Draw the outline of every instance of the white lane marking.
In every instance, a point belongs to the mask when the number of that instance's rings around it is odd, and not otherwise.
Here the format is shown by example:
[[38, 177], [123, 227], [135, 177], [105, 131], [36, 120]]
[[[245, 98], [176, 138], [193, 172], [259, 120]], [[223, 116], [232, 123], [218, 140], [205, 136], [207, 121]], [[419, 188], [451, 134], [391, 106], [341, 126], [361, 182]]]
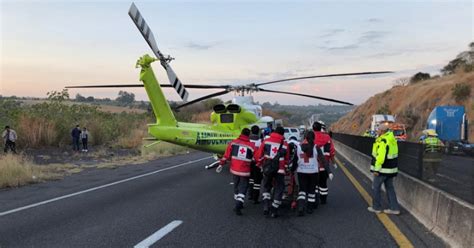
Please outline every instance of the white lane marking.
[[183, 223], [184, 222], [180, 220], [176, 220], [171, 222], [170, 223], [151, 235], [133, 247], [136, 248], [147, 248], [152, 245], [158, 241], [173, 230], [174, 229]]
[[68, 198], [82, 194], [105, 188], [126, 182], [134, 180], [161, 172], [180, 167], [197, 162], [212, 158], [212, 157], [207, 157], [196, 160], [190, 161], [180, 164], [161, 169], [140, 175], [125, 179], [92, 188], [62, 196], [47, 200], [32, 204], [21, 207], [3, 212], [0, 212], [0, 217], [4, 216], [21, 211], [39, 206], [53, 202]]

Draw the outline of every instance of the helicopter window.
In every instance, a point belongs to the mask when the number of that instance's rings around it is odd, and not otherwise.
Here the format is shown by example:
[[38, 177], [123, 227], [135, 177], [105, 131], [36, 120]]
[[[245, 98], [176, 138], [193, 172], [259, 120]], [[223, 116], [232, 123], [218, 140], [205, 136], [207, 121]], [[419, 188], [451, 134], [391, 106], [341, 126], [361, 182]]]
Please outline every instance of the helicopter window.
[[298, 132], [298, 130], [293, 128], [292, 127], [291, 132]]
[[290, 132], [289, 131], [289, 129], [285, 128], [284, 131], [286, 133]]
[[234, 119], [234, 115], [232, 114], [221, 114], [220, 117], [221, 119], [221, 123], [233, 123]]

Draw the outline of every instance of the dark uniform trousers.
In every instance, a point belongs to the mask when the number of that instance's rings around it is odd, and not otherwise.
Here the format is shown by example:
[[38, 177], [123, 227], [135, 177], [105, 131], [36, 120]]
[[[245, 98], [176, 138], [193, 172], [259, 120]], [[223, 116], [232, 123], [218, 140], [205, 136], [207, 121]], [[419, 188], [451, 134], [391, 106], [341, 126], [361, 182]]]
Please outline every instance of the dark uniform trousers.
[[[270, 203], [273, 209], [278, 209], [282, 202], [282, 197], [284, 192], [285, 184], [284, 179], [285, 175], [278, 173], [273, 174], [268, 176], [264, 176], [263, 178], [262, 185], [263, 183], [262, 192], [262, 198], [264, 205], [264, 211], [268, 211], [270, 207]], [[270, 192], [273, 187], [274, 187], [273, 203], [272, 200], [271, 202], [272, 197]]]
[[318, 181], [318, 174], [320, 173], [298, 173], [297, 175], [298, 177], [298, 181], [299, 189], [297, 201], [299, 211], [300, 210], [302, 210], [306, 201], [307, 205], [308, 210], [309, 208], [313, 209], [317, 207], [318, 201], [317, 194], [314, 189], [316, 188]]
[[256, 166], [257, 165], [253, 162], [252, 161], [251, 168], [251, 175], [249, 181], [250, 185], [249, 190], [249, 199], [253, 200], [257, 202], [259, 200], [261, 185], [263, 177], [260, 167]]
[[321, 199], [321, 203], [324, 204], [326, 203], [328, 194], [328, 188], [327, 184], [328, 174], [326, 170], [323, 171], [321, 171], [317, 174], [319, 174], [318, 187], [316, 187], [316, 193], [320, 192], [319, 193]]
[[247, 190], [249, 183], [249, 177], [233, 175], [234, 193], [234, 197], [237, 210], [243, 208], [244, 201]]

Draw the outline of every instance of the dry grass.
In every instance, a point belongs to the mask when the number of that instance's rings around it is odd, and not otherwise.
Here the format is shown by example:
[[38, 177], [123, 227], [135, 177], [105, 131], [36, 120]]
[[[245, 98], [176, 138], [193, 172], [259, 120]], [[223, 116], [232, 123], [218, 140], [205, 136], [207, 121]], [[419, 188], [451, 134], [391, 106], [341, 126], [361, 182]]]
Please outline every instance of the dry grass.
[[120, 113], [124, 112], [129, 113], [146, 113], [147, 111], [142, 109], [132, 108], [119, 106], [107, 105], [99, 105], [99, 108], [101, 111], [113, 113]]
[[202, 123], [210, 123], [210, 118], [212, 111], [203, 111], [205, 112], [200, 112], [192, 115], [191, 122]]
[[85, 168], [114, 169], [123, 166], [133, 164], [139, 164], [148, 162], [157, 158], [189, 153], [190, 149], [185, 147], [180, 146], [164, 142], [161, 142], [153, 146], [147, 148], [142, 145], [141, 155], [135, 156], [118, 156], [110, 157], [107, 151], [104, 149], [99, 150], [94, 153], [93, 157], [99, 160], [100, 158], [109, 157], [109, 158], [105, 161], [92, 165], [81, 165], [80, 167], [70, 164], [59, 164], [37, 165], [32, 162], [29, 158], [23, 155], [14, 155], [12, 154], [0, 155], [0, 188], [13, 188], [35, 183], [51, 180], [58, 180], [71, 174], [80, 172]]
[[[474, 73], [467, 73], [462, 72], [452, 75], [433, 79], [405, 86], [395, 87], [385, 92], [375, 95], [331, 126], [332, 131], [361, 135], [366, 129], [370, 127], [371, 117], [381, 105], [387, 104], [392, 113], [397, 116], [397, 121], [401, 122], [409, 123], [412, 122], [405, 117], [408, 110], [418, 117], [416, 121], [411, 124], [408, 128], [409, 139], [414, 140], [418, 138], [426, 125], [426, 121], [428, 116], [434, 107], [442, 105], [458, 105], [455, 101], [451, 93], [452, 87], [457, 83], [466, 83], [472, 88], [474, 88]], [[474, 103], [474, 97], [471, 97], [463, 102], [469, 119], [470, 127], [469, 140], [474, 140], [474, 110], [472, 107]], [[362, 115], [363, 119], [357, 122]]]
[[141, 152], [142, 156], [148, 159], [154, 159], [160, 157], [172, 156], [176, 155], [190, 153], [188, 152], [192, 149], [185, 147], [165, 142], [161, 142], [157, 144], [147, 148], [143, 146]]
[[140, 164], [148, 162], [154, 160], [158, 158], [172, 156], [176, 155], [189, 153], [191, 149], [173, 144], [165, 142], [161, 142], [157, 144], [150, 147], [145, 147], [146, 144], [152, 144], [148, 141], [143, 143], [141, 150], [141, 155], [137, 156], [123, 156], [113, 157], [106, 161], [98, 163], [95, 167], [101, 169], [105, 168], [110, 169], [114, 169], [123, 166], [133, 164]]
[[0, 188], [7, 188], [18, 187], [29, 184], [50, 180], [56, 180], [60, 179], [66, 175], [79, 172], [83, 170], [73, 165], [64, 164], [54, 164], [42, 166], [35, 165], [33, 162], [23, 155], [16, 155], [9, 154], [0, 156]]
[[[109, 105], [103, 104], [99, 104], [99, 109], [104, 112], [116, 113], [120, 113], [124, 112], [129, 113], [144, 113], [147, 111], [146, 110], [121, 106]], [[31, 105], [40, 104], [46, 102], [48, 102], [48, 100], [19, 100], [22, 102], [27, 105]], [[64, 103], [67, 105], [80, 104], [93, 106], [94, 104], [89, 103], [85, 102], [65, 101]]]
[[37, 147], [41, 144], [50, 144], [54, 142], [57, 138], [57, 133], [55, 125], [52, 121], [42, 118], [34, 117], [23, 114], [19, 117], [17, 133], [20, 134], [19, 139], [19, 144], [27, 144], [32, 147]]
[[146, 134], [146, 130], [144, 129], [135, 129], [131, 131], [129, 135], [120, 137], [115, 145], [116, 146], [122, 148], [128, 149], [137, 148], [141, 145]]

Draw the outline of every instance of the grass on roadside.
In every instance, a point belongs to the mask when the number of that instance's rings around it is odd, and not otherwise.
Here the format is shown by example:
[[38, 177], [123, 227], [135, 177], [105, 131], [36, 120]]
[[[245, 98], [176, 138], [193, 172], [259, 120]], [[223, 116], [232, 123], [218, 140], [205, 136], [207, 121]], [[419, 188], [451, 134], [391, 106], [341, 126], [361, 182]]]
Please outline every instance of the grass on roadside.
[[148, 159], [154, 159], [160, 157], [172, 156], [176, 155], [189, 153], [192, 149], [170, 143], [164, 142], [163, 141], [149, 147], [145, 147], [145, 145], [151, 144], [151, 142], [145, 143], [144, 141], [144, 146], [142, 146], [141, 151], [142, 157], [144, 157]]
[[33, 163], [30, 159], [23, 155], [8, 154], [0, 156], [0, 188], [12, 188], [48, 180], [58, 180], [66, 175], [79, 172], [83, 170], [73, 165], [67, 164], [53, 164], [40, 166]]
[[173, 144], [165, 142], [159, 142], [159, 143], [149, 147], [144, 146], [152, 143], [144, 141], [141, 147], [140, 156], [123, 156], [111, 158], [109, 161], [99, 163], [96, 168], [106, 168], [113, 169], [123, 165], [144, 163], [161, 157], [165, 157], [189, 153], [191, 149]]
[[[106, 168], [111, 169], [130, 164], [137, 164], [144, 163], [157, 158], [189, 153], [191, 149], [184, 147], [164, 142], [161, 142], [150, 147], [146, 147], [142, 146], [141, 151], [141, 156], [122, 156], [112, 157], [108, 160], [94, 165], [84, 165], [78, 166], [70, 164], [59, 164], [37, 165], [25, 155], [14, 155], [12, 154], [0, 155], [0, 188], [13, 188], [35, 183], [51, 180], [58, 180], [68, 175], [80, 172], [84, 169], [89, 168]], [[105, 149], [98, 153], [106, 153]]]

